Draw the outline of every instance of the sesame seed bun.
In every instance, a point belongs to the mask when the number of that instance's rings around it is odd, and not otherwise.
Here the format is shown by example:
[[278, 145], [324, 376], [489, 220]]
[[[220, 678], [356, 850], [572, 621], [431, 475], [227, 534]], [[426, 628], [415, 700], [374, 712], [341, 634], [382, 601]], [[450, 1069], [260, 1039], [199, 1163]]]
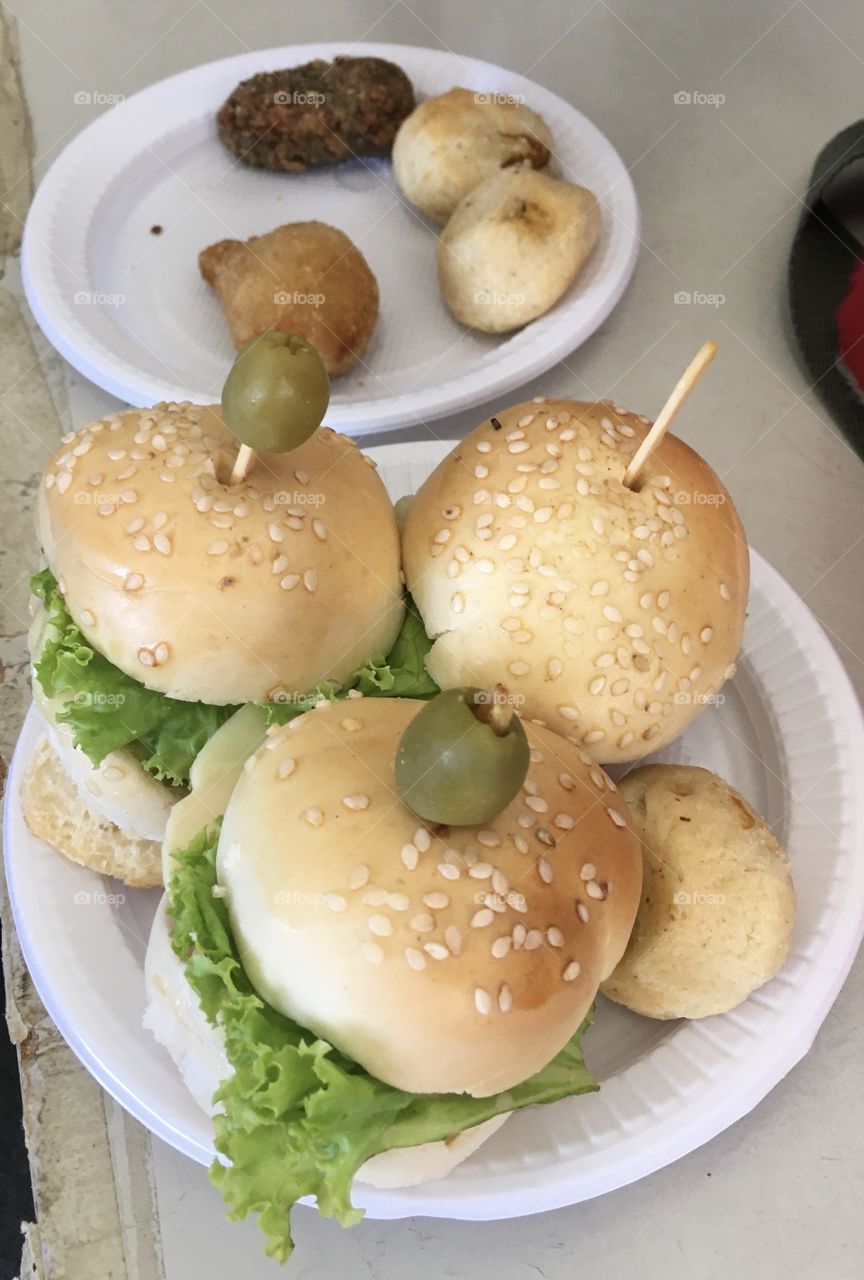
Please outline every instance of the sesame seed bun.
[[[143, 1023], [170, 1055], [193, 1099], [205, 1113], [212, 1116], [221, 1108], [212, 1101], [217, 1088], [232, 1072], [225, 1050], [223, 1029], [208, 1020], [186, 978], [185, 969], [172, 947], [166, 914], [167, 896], [163, 895], [154, 918], [145, 957], [146, 1004]], [[442, 1178], [471, 1155], [507, 1120], [508, 1112], [442, 1140], [425, 1143], [415, 1147], [390, 1149], [373, 1156], [362, 1165], [355, 1177], [358, 1182], [382, 1188], [407, 1187]]]
[[648, 420], [609, 404], [546, 399], [514, 406], [480, 425], [444, 459], [419, 490], [409, 509], [403, 531], [403, 561], [407, 583], [434, 643], [426, 664], [441, 687], [502, 682], [525, 699], [521, 710], [608, 763], [635, 760], [675, 739], [730, 675], [741, 641], [749, 582], [749, 555], [743, 528], [727, 491], [703, 458], [668, 432], [647, 462], [634, 490], [623, 484], [624, 468], [651, 426]]
[[151, 688], [180, 699], [225, 704], [273, 700], [310, 689], [324, 679], [344, 682], [369, 655], [388, 651], [403, 619], [398, 538], [392, 506], [374, 469], [351, 441], [324, 427], [290, 454], [261, 454], [243, 483], [226, 484], [238, 448], [217, 407], [166, 404], [110, 416], [66, 437], [48, 465], [39, 495], [36, 523], [46, 558], [62, 589], [70, 612], [90, 643], [126, 673]]
[[526, 725], [533, 758], [522, 793], [485, 828], [428, 829], [398, 798], [393, 771], [397, 745], [420, 704], [405, 699], [368, 699], [322, 705], [286, 726], [275, 728], [248, 762], [226, 809], [216, 864], [243, 964], [256, 988], [273, 1006], [332, 1043], [384, 1082], [412, 1092], [465, 1092], [484, 1097], [516, 1085], [544, 1066], [574, 1034], [629, 938], [640, 894], [641, 866], [638, 843], [613, 784], [587, 754], [543, 728]]

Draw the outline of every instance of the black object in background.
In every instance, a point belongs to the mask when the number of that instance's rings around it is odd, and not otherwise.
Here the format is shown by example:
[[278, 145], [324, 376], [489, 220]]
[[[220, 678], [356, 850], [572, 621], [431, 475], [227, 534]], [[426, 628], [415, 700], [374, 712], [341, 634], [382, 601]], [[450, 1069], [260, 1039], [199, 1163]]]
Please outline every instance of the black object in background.
[[812, 381], [813, 387], [859, 455], [864, 457], [864, 401], [842, 359], [838, 334], [838, 311], [849, 293], [855, 271], [864, 264], [864, 249], [825, 199], [829, 189], [854, 163], [864, 160], [864, 120], [845, 128], [824, 147], [817, 158], [804, 201], [804, 210], [791, 247], [788, 284], [791, 319], [799, 357]]
[[[9, 1041], [4, 1020], [0, 1026], [0, 1280], [11, 1280], [19, 1275], [22, 1246], [21, 1223], [34, 1218], [29, 1169], [23, 1132], [20, 1087], [16, 1051]], [[0, 996], [5, 1000], [1, 970], [0, 972]]]

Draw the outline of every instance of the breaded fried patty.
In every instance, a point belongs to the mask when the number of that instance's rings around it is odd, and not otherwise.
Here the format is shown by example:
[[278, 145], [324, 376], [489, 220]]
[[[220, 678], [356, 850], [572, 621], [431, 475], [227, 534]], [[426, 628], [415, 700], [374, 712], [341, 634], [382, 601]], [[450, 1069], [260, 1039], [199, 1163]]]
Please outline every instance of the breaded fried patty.
[[413, 87], [402, 69], [386, 60], [370, 57], [336, 57], [331, 63], [319, 59], [299, 67], [258, 74], [238, 85], [216, 115], [219, 135], [226, 147], [244, 163], [272, 170], [299, 171], [362, 156], [388, 156], [398, 127], [415, 107]]

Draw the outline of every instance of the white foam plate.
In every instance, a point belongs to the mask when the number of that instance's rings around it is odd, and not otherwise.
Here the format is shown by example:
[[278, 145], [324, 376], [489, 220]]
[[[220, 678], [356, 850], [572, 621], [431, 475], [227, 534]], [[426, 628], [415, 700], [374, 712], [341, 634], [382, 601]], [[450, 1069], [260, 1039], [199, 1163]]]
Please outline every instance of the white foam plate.
[[[379, 282], [382, 314], [364, 360], [352, 373], [334, 381], [328, 422], [354, 433], [430, 420], [504, 393], [547, 370], [592, 334], [617, 304], [631, 276], [638, 250], [639, 212], [629, 173], [612, 145], [586, 117], [555, 94], [512, 71], [445, 51], [384, 44], [348, 44], [337, 42], [262, 50], [200, 66], [157, 83], [113, 107], [82, 131], [55, 161], [40, 185], [28, 214], [22, 253], [24, 284], [32, 312], [52, 344], [81, 374], [137, 407], [163, 400], [217, 401], [234, 354], [219, 301], [197, 271], [198, 252], [224, 238], [244, 239], [292, 221], [321, 219], [346, 231], [365, 255]], [[601, 240], [571, 289], [550, 312], [511, 336], [495, 337], [469, 332], [451, 317], [440, 297], [435, 268], [435, 227], [401, 199], [387, 160], [366, 160], [299, 174], [268, 173], [240, 164], [217, 140], [214, 113], [238, 82], [258, 72], [341, 54], [382, 56], [403, 66], [421, 99], [459, 85], [485, 92], [520, 95], [545, 117], [554, 135], [559, 174], [596, 192], [602, 211]]]
[[[658, 758], [706, 766], [728, 779], [764, 814], [789, 852], [799, 903], [791, 950], [780, 974], [732, 1013], [696, 1022], [654, 1023], [601, 1000], [586, 1042], [587, 1061], [602, 1083], [601, 1092], [518, 1113], [470, 1159], [444, 1180], [404, 1191], [357, 1187], [354, 1199], [373, 1217], [433, 1216], [466, 1219], [506, 1218], [575, 1203], [635, 1180], [691, 1151], [749, 1112], [807, 1051], [850, 968], [864, 930], [864, 817], [859, 790], [864, 768], [864, 726], [855, 696], [839, 660], [810, 611], [773, 569], [754, 552], [750, 606], [738, 674], [724, 688], [725, 702], [707, 710]], [[5, 820], [6, 867], [15, 918], [27, 963], [44, 1004], [70, 1046], [107, 1090], [154, 1133], [196, 1160], [209, 1163], [213, 1154], [209, 1121], [190, 1098], [168, 1056], [142, 1028], [144, 950], [159, 893], [129, 890], [66, 861], [30, 834], [21, 817], [18, 793], [21, 774], [40, 730], [31, 711], [13, 759], [7, 789]], [[393, 497], [415, 489], [447, 447], [430, 444], [373, 449]]]

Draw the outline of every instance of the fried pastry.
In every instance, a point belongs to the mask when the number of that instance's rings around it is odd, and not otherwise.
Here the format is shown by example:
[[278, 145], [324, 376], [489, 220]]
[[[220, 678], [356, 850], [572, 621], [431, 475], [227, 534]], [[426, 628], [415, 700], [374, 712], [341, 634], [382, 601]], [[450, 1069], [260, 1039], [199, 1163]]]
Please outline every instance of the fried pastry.
[[317, 349], [331, 377], [347, 372], [363, 358], [378, 317], [379, 294], [376, 279], [362, 254], [345, 233], [320, 221], [287, 224], [245, 241], [225, 240], [205, 248], [198, 257], [202, 276], [215, 289], [224, 310], [234, 344], [238, 349], [262, 333], [274, 330], [299, 334]]

